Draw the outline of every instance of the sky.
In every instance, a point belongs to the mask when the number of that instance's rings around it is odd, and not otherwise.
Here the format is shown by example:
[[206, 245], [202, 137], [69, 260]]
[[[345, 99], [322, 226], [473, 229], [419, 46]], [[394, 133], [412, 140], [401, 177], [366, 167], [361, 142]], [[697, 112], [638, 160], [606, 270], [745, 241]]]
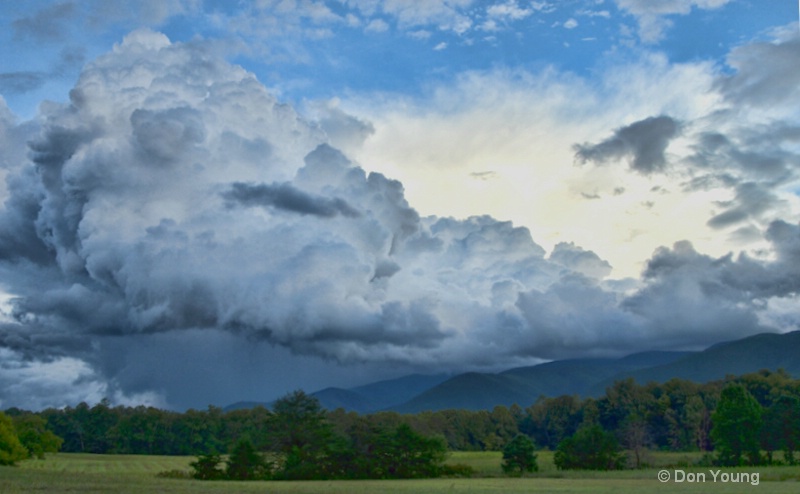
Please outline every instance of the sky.
[[566, 358], [620, 356], [644, 350], [692, 350], [762, 332], [781, 333], [800, 329], [800, 5], [792, 0], [271, 0], [228, 2], [217, 0], [85, 1], [2, 2], [0, 10], [0, 408], [40, 409], [101, 401], [184, 410], [248, 400], [268, 401], [298, 388], [348, 387], [414, 373], [494, 371]]

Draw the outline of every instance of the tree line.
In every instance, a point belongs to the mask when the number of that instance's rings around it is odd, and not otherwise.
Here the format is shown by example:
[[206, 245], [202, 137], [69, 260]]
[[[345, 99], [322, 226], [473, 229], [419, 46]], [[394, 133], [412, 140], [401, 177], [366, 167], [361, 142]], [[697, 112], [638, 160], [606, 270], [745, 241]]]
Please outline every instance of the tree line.
[[217, 452], [200, 455], [192, 465], [194, 478], [205, 480], [292, 480], [422, 478], [450, 475], [471, 474], [471, 470], [444, 464], [447, 448], [442, 438], [422, 436], [406, 424], [388, 427], [372, 427], [363, 423], [344, 431], [336, 431], [316, 398], [297, 390], [278, 400], [273, 406], [272, 427], [263, 437], [269, 444], [264, 452], [255, 447], [249, 437], [240, 437], [225, 461]]
[[[800, 382], [782, 371], [763, 371], [703, 384], [677, 379], [662, 383], [637, 384], [631, 379], [615, 382], [601, 398], [580, 398], [576, 396], [542, 397], [526, 408], [499, 406], [490, 411], [444, 410], [406, 415], [387, 411], [363, 415], [341, 410], [318, 411], [329, 437], [324, 458], [333, 458], [339, 452], [376, 463], [394, 434], [412, 433], [422, 438], [434, 438], [449, 450], [502, 450], [520, 435], [528, 438], [539, 448], [560, 450], [564, 468], [569, 468], [570, 446], [576, 452], [575, 440], [613, 441], [630, 453], [632, 467], [645, 465], [647, 450], [716, 451], [717, 462], [732, 464], [778, 461], [773, 452], [782, 451], [783, 462], [793, 463], [800, 440]], [[75, 407], [45, 410], [34, 413], [11, 408], [5, 412], [16, 422], [36, 417], [46, 425], [46, 429], [63, 440], [61, 451], [72, 452], [183, 455], [211, 455], [231, 452], [244, 439], [257, 451], [276, 451], [276, 431], [287, 431], [277, 402], [271, 411], [265, 408], [225, 411], [217, 407], [180, 413], [148, 407], [113, 407], [105, 400], [93, 406], [82, 403]], [[284, 461], [275, 472], [301, 459], [304, 450], [287, 449], [282, 453]], [[617, 467], [618, 455], [597, 461]]]

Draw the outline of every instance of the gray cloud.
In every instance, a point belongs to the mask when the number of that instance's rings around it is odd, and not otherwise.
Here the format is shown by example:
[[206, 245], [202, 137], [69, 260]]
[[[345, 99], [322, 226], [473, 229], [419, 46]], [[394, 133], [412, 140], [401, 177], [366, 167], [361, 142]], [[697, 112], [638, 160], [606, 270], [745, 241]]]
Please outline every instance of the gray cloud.
[[749, 219], [758, 219], [762, 213], [772, 210], [779, 201], [776, 195], [766, 188], [756, 183], [750, 182], [740, 183], [736, 188], [736, 195], [734, 200], [719, 204], [726, 210], [712, 217], [707, 223], [711, 227], [716, 229], [726, 227], [740, 223]]
[[[731, 276], [744, 274], [749, 268], [758, 269], [762, 267], [746, 259], [736, 263], [729, 256], [717, 259], [697, 253], [689, 242], [683, 241], [675, 244], [674, 249], [660, 248], [649, 261], [643, 275], [647, 285], [634, 295], [624, 300], [622, 307], [644, 319], [644, 328], [659, 336], [661, 346], [679, 346], [683, 342], [691, 341], [700, 346], [728, 339], [733, 339], [758, 332], [770, 331], [756, 317], [758, 303], [748, 291], [746, 286], [738, 286], [730, 282]], [[746, 275], [748, 286], [753, 278]]]
[[[620, 308], [617, 294], [605, 290], [594, 281], [577, 274], [568, 274], [544, 290], [533, 290], [521, 292], [516, 304], [522, 319], [530, 329], [515, 337], [516, 345], [515, 353], [524, 354], [534, 353], [546, 358], [562, 358], [584, 356], [599, 356], [645, 348], [654, 343], [643, 341], [645, 334], [639, 330], [641, 323], [636, 316]], [[655, 338], [657, 334], [648, 332], [646, 338]]]
[[745, 254], [740, 254], [735, 260], [731, 254], [716, 259], [696, 252], [688, 241], [677, 242], [672, 249], [660, 248], [649, 261], [643, 275], [649, 283], [649, 287], [628, 300], [626, 304], [633, 308], [641, 307], [643, 302], [652, 302], [657, 292], [666, 292], [685, 295], [684, 304], [705, 304], [712, 312], [720, 311], [726, 314], [723, 320], [733, 320], [739, 315], [741, 322], [732, 326], [741, 328], [739, 334], [743, 334], [750, 328], [761, 328], [755, 317], [755, 309], [772, 297], [783, 297], [794, 296], [800, 293], [800, 270], [796, 261], [800, 258], [800, 226], [779, 220], [771, 222], [763, 236], [770, 243], [775, 254], [775, 260], [767, 262], [756, 260]]
[[350, 217], [358, 217], [360, 213], [341, 198], [329, 198], [313, 196], [298, 189], [289, 183], [273, 184], [254, 184], [234, 183], [229, 191], [224, 193], [223, 197], [246, 206], [255, 206], [270, 207], [302, 214], [307, 214], [324, 217], [333, 217], [339, 215]]
[[63, 76], [80, 67], [84, 60], [84, 49], [77, 47], [65, 47], [59, 54], [59, 58], [55, 61], [49, 70], [37, 71], [24, 71], [0, 73], [0, 91], [13, 94], [29, 92], [38, 89], [51, 79]]
[[720, 89], [733, 104], [741, 105], [772, 106], [781, 105], [789, 101], [796, 101], [800, 95], [800, 74], [796, 68], [800, 63], [800, 36], [793, 32], [785, 39], [780, 39], [776, 42], [765, 42], [748, 44], [733, 49], [727, 59], [728, 64], [736, 70], [731, 76], [721, 78], [719, 82]]
[[12, 26], [15, 38], [22, 39], [31, 39], [42, 42], [52, 42], [62, 40], [66, 34], [65, 22], [69, 20], [76, 12], [76, 8], [73, 2], [64, 2], [55, 4], [40, 10], [31, 16], [21, 18], [12, 22]]
[[7, 94], [14, 93], [23, 93], [37, 89], [45, 83], [48, 77], [48, 73], [36, 71], [24, 71], [20, 72], [14, 72], [0, 73], [0, 91]]
[[180, 107], [159, 111], [137, 109], [130, 116], [133, 136], [137, 145], [144, 155], [144, 161], [155, 164], [169, 164], [181, 156], [185, 155], [191, 147], [202, 142], [205, 137], [205, 130], [201, 117], [197, 111], [186, 107]]
[[704, 181], [706, 186], [735, 186], [741, 181], [757, 181], [771, 187], [784, 183], [794, 177], [798, 156], [784, 148], [788, 145], [799, 140], [794, 134], [794, 126], [782, 123], [776, 123], [765, 128], [757, 128], [739, 129], [727, 135], [716, 132], [699, 134], [693, 147], [696, 152], [687, 158], [687, 162], [702, 172], [708, 173], [695, 178], [693, 184], [702, 187]]
[[549, 257], [550, 261], [555, 262], [564, 266], [575, 272], [581, 273], [591, 278], [601, 279], [611, 274], [612, 266], [606, 261], [597, 256], [594, 252], [585, 250], [571, 242], [561, 242], [555, 246]]
[[617, 6], [636, 17], [639, 25], [639, 36], [644, 43], [656, 43], [662, 39], [664, 31], [673, 25], [667, 16], [676, 14], [683, 15], [688, 14], [693, 8], [710, 9], [719, 8], [732, 0], [667, 0], [656, 2], [645, 0], [616, 0]]
[[679, 135], [681, 127], [677, 121], [668, 116], [657, 116], [642, 120], [616, 130], [613, 136], [597, 144], [589, 144], [575, 145], [576, 158], [583, 163], [591, 161], [600, 164], [610, 161], [628, 158], [631, 169], [643, 174], [649, 174], [664, 170], [667, 163], [665, 152], [671, 140]]
[[[0, 330], [0, 351], [21, 370], [0, 369], [0, 383], [20, 383], [11, 388], [0, 386], [2, 405], [37, 406], [60, 399], [64, 403], [110, 394], [116, 401], [145, 400], [181, 408], [234, 399], [231, 389], [285, 391], [285, 382], [308, 385], [312, 378], [294, 365], [332, 376], [418, 369], [458, 370], [523, 365], [544, 358], [617, 354], [644, 348], [696, 346], [757, 331], [785, 329], [766, 325], [758, 317], [769, 297], [789, 296], [797, 292], [800, 227], [773, 221], [764, 234], [777, 256], [770, 262], [745, 257], [712, 259], [683, 244], [654, 253], [640, 283], [604, 282], [611, 266], [594, 253], [568, 242], [557, 245], [548, 258], [527, 229], [483, 215], [462, 219], [421, 216], [406, 200], [402, 183], [378, 173], [368, 173], [331, 145], [329, 133], [278, 101], [251, 74], [220, 59], [198, 44], [173, 44], [156, 32], [138, 31], [84, 69], [67, 104], [44, 106], [39, 128], [19, 126], [10, 118], [2, 119], [4, 140], [28, 144], [27, 155], [18, 144], [0, 149], [8, 183], [0, 219], [0, 279], [9, 298]], [[665, 166], [664, 150], [680, 127], [670, 117], [655, 117], [621, 129], [609, 141], [583, 149], [590, 160], [630, 157], [635, 170], [649, 174]], [[741, 186], [741, 196], [725, 207], [757, 218], [761, 185]], [[58, 367], [71, 381], [45, 378]], [[213, 384], [197, 388], [198, 375]], [[722, 217], [722, 225], [740, 224]]]
[[50, 69], [50, 75], [55, 77], [77, 72], [81, 67], [85, 60], [85, 48], [78, 46], [65, 46], [60, 52], [57, 60]]
[[[758, 42], [734, 48], [727, 59], [733, 71], [722, 75], [716, 81], [715, 88], [731, 107], [708, 117], [720, 130], [700, 132], [693, 136], [693, 152], [684, 161], [692, 178], [684, 184], [686, 191], [721, 189], [731, 189], [734, 195], [733, 199], [718, 203], [719, 209], [708, 220], [707, 225], [715, 229], [736, 227], [730, 238], [754, 240], [757, 231], [763, 230], [788, 210], [788, 204], [780, 199], [780, 190], [797, 180], [800, 157], [796, 151], [800, 136], [794, 116], [785, 109], [793, 108], [798, 97], [797, 89], [798, 81], [796, 72], [792, 69], [798, 62], [798, 37], [794, 30], [790, 33], [778, 31], [771, 42]], [[767, 116], [755, 125], [741, 115], [756, 112]]]
[[329, 102], [327, 103], [320, 103], [313, 105], [312, 109], [317, 123], [326, 134], [331, 145], [339, 149], [348, 150], [356, 148], [364, 143], [365, 140], [375, 133], [375, 128], [371, 123], [348, 114], [338, 107], [335, 102]]

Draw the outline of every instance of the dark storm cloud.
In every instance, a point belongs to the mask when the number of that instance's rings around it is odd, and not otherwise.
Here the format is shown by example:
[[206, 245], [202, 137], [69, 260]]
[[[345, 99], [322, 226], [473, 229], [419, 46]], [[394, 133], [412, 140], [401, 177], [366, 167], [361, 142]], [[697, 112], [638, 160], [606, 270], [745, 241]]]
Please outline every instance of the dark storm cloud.
[[674, 346], [682, 340], [688, 340], [700, 345], [705, 345], [726, 339], [733, 339], [758, 332], [770, 331], [759, 320], [756, 314], [758, 303], [749, 291], [763, 275], [763, 266], [744, 258], [734, 262], [729, 255], [718, 259], [697, 253], [689, 242], [683, 241], [675, 244], [674, 249], [660, 248], [649, 261], [643, 275], [648, 285], [623, 302], [622, 307], [643, 319], [643, 324], [667, 344]]
[[[402, 183], [357, 168], [289, 107], [279, 104], [248, 73], [213, 60], [197, 61], [206, 55], [191, 45], [172, 46], [159, 34], [142, 32], [131, 35], [114, 56], [106, 57], [85, 72], [72, 94], [72, 105], [52, 108], [38, 136], [29, 140], [29, 165], [10, 177], [13, 186], [0, 222], [4, 226], [0, 244], [8, 288], [14, 295], [11, 314], [22, 327], [35, 326], [40, 347], [69, 353], [61, 338], [85, 345], [96, 338], [213, 328], [283, 345], [294, 351], [344, 361], [413, 360], [413, 349], [432, 348], [451, 335], [433, 302], [406, 292], [388, 296], [386, 282], [401, 271], [401, 263], [390, 255], [403, 242], [420, 233], [420, 216], [404, 201]], [[258, 206], [300, 214], [268, 219], [241, 208], [226, 207], [225, 200], [245, 206]], [[301, 219], [307, 216], [346, 216], [357, 223], [325, 226]], [[141, 69], [137, 81], [117, 76], [138, 65]], [[284, 178], [264, 185], [252, 182], [254, 177]]]
[[681, 127], [679, 122], [668, 116], [657, 116], [642, 120], [616, 130], [613, 136], [597, 144], [587, 144], [575, 145], [576, 158], [583, 163], [591, 161], [599, 164], [603, 164], [613, 160], [628, 159], [631, 169], [643, 174], [649, 174], [663, 170], [667, 163], [665, 152], [671, 140], [679, 135]]
[[254, 184], [234, 183], [229, 190], [222, 195], [227, 199], [248, 206], [270, 207], [301, 214], [306, 214], [329, 218], [340, 215], [351, 217], [359, 217], [359, 212], [342, 199], [314, 196], [300, 190], [288, 183], [274, 184]]
[[[274, 355], [367, 368], [386, 366], [439, 370], [522, 365], [544, 358], [618, 354], [646, 348], [695, 346], [763, 330], [779, 330], [758, 322], [766, 298], [795, 294], [800, 240], [797, 226], [773, 221], [765, 235], [776, 253], [775, 261], [706, 257], [684, 244], [655, 253], [640, 283], [608, 283], [609, 264], [594, 253], [568, 242], [556, 245], [548, 258], [527, 229], [483, 215], [462, 219], [421, 216], [406, 199], [403, 184], [379, 173], [368, 173], [331, 145], [332, 131], [302, 119], [291, 106], [279, 102], [255, 77], [195, 44], [173, 44], [158, 32], [138, 31], [84, 69], [66, 105], [44, 105], [38, 129], [24, 129], [3, 118], [2, 162], [7, 178], [4, 206], [0, 213], [0, 271], [7, 321], [0, 325], [0, 352], [27, 373], [36, 366], [80, 381], [87, 396], [110, 394], [117, 400], [155, 399], [179, 407], [211, 401], [196, 385], [199, 377], [215, 379], [209, 368], [222, 367], [218, 382], [208, 387], [223, 396], [248, 367], [265, 379], [286, 379], [267, 362]], [[654, 117], [618, 130], [610, 140], [580, 149], [586, 159], [603, 161], [630, 156], [634, 170], [648, 174], [665, 167], [665, 149], [680, 127], [671, 117]], [[0, 385], [2, 404], [49, 403], [40, 393], [59, 393], [67, 403], [77, 397], [62, 380], [50, 387], [0, 368], [0, 383], [19, 382], [12, 393]], [[759, 220], [761, 199], [770, 197], [763, 183], [731, 175], [740, 192], [715, 222], [738, 226], [736, 211]], [[339, 125], [339, 142], [356, 142], [364, 137], [365, 125]], [[238, 361], [246, 348], [254, 352], [249, 366]], [[725, 170], [708, 164], [709, 171], [721, 175]], [[256, 378], [247, 378], [248, 389], [256, 388]]]
[[44, 194], [36, 182], [37, 178], [30, 168], [19, 175], [12, 175], [7, 178], [7, 188], [20, 191], [7, 199], [5, 206], [5, 214], [0, 215], [0, 259], [14, 261], [25, 259], [38, 264], [47, 264], [52, 262], [53, 255], [38, 235], [35, 225], [40, 209], [40, 203]]
[[[639, 329], [641, 322], [633, 315], [619, 308], [618, 295], [602, 288], [596, 281], [579, 274], [567, 274], [544, 290], [531, 290], [520, 293], [515, 305], [524, 321], [523, 333], [515, 337], [516, 344], [512, 354], [535, 354], [547, 358], [565, 358], [583, 356], [599, 356], [612, 354], [616, 352], [627, 352], [650, 344], [643, 341], [643, 334]], [[655, 338], [656, 334], [648, 334], [648, 338]]]
[[800, 294], [800, 224], [790, 224], [784, 221], [779, 220], [771, 223], [766, 231], [766, 239], [771, 242], [777, 255], [776, 261], [768, 267], [771, 271], [770, 275], [764, 278], [761, 285], [763, 291], [773, 296], [786, 296]]
[[40, 178], [34, 169], [26, 165], [28, 153], [26, 143], [35, 137], [39, 130], [37, 124], [33, 123], [18, 124], [5, 106], [5, 102], [0, 99], [0, 150], [0, 172], [5, 172], [5, 183], [0, 185], [0, 190], [15, 192], [4, 197], [4, 210], [0, 217], [0, 259], [17, 261], [25, 259], [37, 264], [46, 264], [52, 261], [52, 256], [38, 235], [34, 224], [40, 209], [40, 203], [44, 196], [44, 190], [41, 185]]
[[41, 10], [30, 16], [21, 18], [13, 21], [12, 26], [14, 30], [14, 34], [17, 39], [31, 39], [42, 42], [49, 42], [60, 41], [66, 35], [65, 24], [76, 12], [76, 6], [71, 2], [65, 2], [52, 5]]

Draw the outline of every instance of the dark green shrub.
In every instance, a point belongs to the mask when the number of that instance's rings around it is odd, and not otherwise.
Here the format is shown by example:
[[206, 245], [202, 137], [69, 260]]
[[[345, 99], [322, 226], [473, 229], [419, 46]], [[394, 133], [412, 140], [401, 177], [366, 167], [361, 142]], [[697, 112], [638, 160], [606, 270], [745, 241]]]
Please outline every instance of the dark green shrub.
[[221, 457], [217, 454], [208, 454], [204, 455], [200, 455], [196, 461], [189, 463], [193, 470], [192, 475], [193, 478], [201, 480], [220, 480], [225, 478], [225, 473], [220, 469]]

